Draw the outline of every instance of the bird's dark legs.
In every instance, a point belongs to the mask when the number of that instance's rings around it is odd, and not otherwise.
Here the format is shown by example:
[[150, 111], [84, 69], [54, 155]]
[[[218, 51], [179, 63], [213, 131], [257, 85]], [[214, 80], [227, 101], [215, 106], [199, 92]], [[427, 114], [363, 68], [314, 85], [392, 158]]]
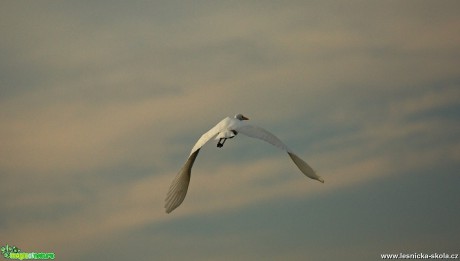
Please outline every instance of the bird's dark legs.
[[217, 142], [217, 147], [220, 148], [222, 148], [226, 140], [226, 138], [220, 138], [218, 144]]
[[217, 147], [222, 148], [225, 142], [228, 138], [230, 139], [235, 137], [238, 133], [237, 131], [233, 130], [230, 131], [233, 133], [233, 136], [230, 136], [226, 138], [220, 138], [218, 144], [217, 142]]

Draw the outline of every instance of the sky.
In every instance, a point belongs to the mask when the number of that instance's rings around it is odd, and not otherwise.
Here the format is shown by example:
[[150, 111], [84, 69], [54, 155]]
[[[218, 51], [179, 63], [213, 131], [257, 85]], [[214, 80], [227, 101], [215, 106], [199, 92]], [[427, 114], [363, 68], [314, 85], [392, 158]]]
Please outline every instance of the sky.
[[[459, 1], [69, 1], [1, 1], [0, 9], [0, 245], [15, 245], [24, 252], [54, 252], [57, 260], [378, 260], [384, 253], [458, 253], [460, 238], [460, 22]], [[222, 118], [240, 113], [250, 118], [250, 122], [274, 133], [324, 178], [325, 184], [306, 178], [282, 151], [263, 142], [239, 135], [218, 149], [215, 140], [204, 146], [196, 160], [187, 197], [182, 205], [170, 214], [164, 213], [164, 200], [171, 181], [185, 162], [196, 140]]]

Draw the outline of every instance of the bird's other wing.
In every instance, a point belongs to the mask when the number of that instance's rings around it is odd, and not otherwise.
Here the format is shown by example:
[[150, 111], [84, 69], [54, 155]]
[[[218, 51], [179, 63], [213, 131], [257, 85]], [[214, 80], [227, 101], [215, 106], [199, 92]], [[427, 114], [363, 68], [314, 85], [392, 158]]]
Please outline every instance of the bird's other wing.
[[234, 129], [238, 132], [250, 137], [259, 139], [267, 142], [287, 152], [292, 160], [301, 171], [303, 173], [307, 176], [311, 178], [319, 181], [324, 183], [324, 180], [318, 175], [315, 172], [307, 163], [298, 156], [274, 135], [268, 131], [260, 127], [255, 126], [246, 124]]
[[280, 140], [274, 135], [268, 131], [260, 127], [247, 124], [243, 124], [245, 125], [240, 126], [235, 129], [238, 132], [250, 137], [259, 139], [267, 142], [287, 152], [291, 152], [291, 150]]
[[167, 196], [165, 200], [165, 208], [167, 213], [169, 213], [179, 206], [183, 201], [185, 199], [190, 181], [191, 175], [191, 170], [201, 147], [214, 137], [221, 131], [222, 121], [216, 125], [200, 137], [194, 146], [186, 162], [174, 179], [170, 186]]
[[166, 213], [170, 213], [182, 203], [186, 196], [191, 176], [191, 170], [198, 154], [200, 149], [198, 149], [192, 153], [184, 165], [176, 176], [171, 184], [165, 200], [165, 205]]

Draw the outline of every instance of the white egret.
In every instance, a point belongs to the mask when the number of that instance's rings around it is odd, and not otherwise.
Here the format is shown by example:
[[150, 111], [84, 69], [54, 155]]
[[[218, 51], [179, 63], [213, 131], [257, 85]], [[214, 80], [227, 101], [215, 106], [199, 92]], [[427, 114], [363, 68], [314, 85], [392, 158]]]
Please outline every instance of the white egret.
[[323, 183], [325, 182], [321, 177], [317, 175], [313, 169], [275, 136], [266, 130], [249, 124], [245, 121], [249, 119], [241, 114], [237, 114], [233, 118], [227, 117], [222, 120], [212, 128], [201, 136], [191, 151], [188, 159], [175, 178], [170, 186], [165, 202], [165, 208], [167, 213], [169, 213], [178, 207], [183, 201], [187, 192], [190, 180], [192, 167], [201, 148], [204, 145], [213, 138], [218, 139], [217, 147], [222, 148], [226, 140], [234, 137], [239, 133], [255, 138], [263, 140], [287, 152], [290, 157], [299, 169], [303, 173], [310, 178], [315, 179]]

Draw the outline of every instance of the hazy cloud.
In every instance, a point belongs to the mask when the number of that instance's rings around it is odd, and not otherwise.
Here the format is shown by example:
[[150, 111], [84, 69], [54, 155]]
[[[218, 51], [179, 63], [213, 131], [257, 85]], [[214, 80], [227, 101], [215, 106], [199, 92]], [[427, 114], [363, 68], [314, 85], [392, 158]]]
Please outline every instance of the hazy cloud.
[[[0, 30], [3, 36], [0, 45], [0, 149], [1, 195], [0, 243], [16, 245], [27, 251], [55, 251], [57, 256], [67, 260], [98, 259], [112, 255], [112, 259], [125, 259], [121, 244], [147, 252], [153, 247], [158, 258], [182, 258], [189, 252], [190, 259], [303, 259], [308, 255], [319, 258], [340, 257], [353, 261], [356, 246], [363, 250], [359, 257], [368, 259], [386, 251], [439, 251], [454, 250], [449, 243], [458, 241], [458, 234], [449, 232], [457, 227], [459, 212], [450, 206], [458, 205], [458, 191], [451, 188], [459, 180], [454, 176], [460, 159], [459, 90], [460, 21], [457, 1], [359, 2], [238, 2], [218, 3], [210, 1], [145, 3], [139, 2], [50, 3], [40, 2], [5, 2], [0, 9]], [[244, 112], [254, 124], [265, 127], [281, 138], [324, 177], [326, 184], [320, 184], [304, 177], [283, 153], [262, 142], [239, 136], [220, 151], [211, 143], [202, 150], [194, 168], [190, 191], [183, 205], [169, 216], [163, 212], [163, 200], [171, 180], [180, 168], [197, 138], [222, 118]], [[414, 210], [411, 217], [403, 211], [386, 218], [383, 209], [425, 209], [424, 216]], [[407, 236], [394, 241], [391, 226], [406, 232]], [[371, 199], [373, 191], [394, 191], [394, 195]], [[355, 229], [356, 236], [341, 244], [341, 233], [350, 233], [349, 229]], [[429, 222], [437, 223], [438, 234], [423, 232]], [[131, 252], [130, 258], [149, 259], [140, 252]], [[440, 240], [433, 247], [427, 243], [430, 235]], [[443, 222], [437, 222], [439, 209], [444, 210]], [[427, 201], [426, 195], [449, 199]], [[404, 199], [412, 199], [412, 194], [420, 197], [410, 205]], [[312, 248], [307, 250], [298, 242], [310, 242]], [[407, 191], [394, 188], [399, 183], [407, 185]], [[360, 220], [362, 214], [369, 215], [366, 222]], [[381, 247], [371, 244], [377, 237]], [[401, 193], [401, 201], [394, 200]]]

